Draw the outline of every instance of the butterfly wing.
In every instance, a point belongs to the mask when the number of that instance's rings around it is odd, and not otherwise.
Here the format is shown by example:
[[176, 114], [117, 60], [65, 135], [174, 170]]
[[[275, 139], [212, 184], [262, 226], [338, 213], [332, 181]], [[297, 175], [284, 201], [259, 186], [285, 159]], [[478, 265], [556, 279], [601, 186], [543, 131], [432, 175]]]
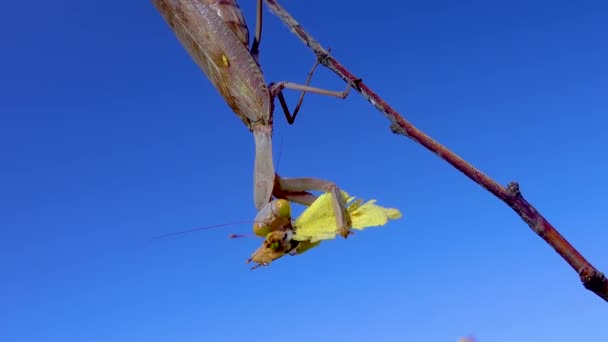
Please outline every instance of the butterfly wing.
[[[317, 242], [317, 241], [334, 239], [339, 233], [331, 203], [330, 193], [325, 193], [318, 197], [316, 201], [309, 207], [298, 217], [293, 225], [295, 229], [294, 239], [300, 241]], [[354, 197], [349, 196], [345, 191], [341, 193], [348, 206], [347, 211], [351, 218], [353, 229], [362, 230], [371, 227], [383, 226], [390, 220], [398, 219], [402, 217], [401, 213], [398, 209], [392, 208], [386, 208], [375, 204], [376, 200], [371, 200], [360, 206], [361, 200], [354, 201]]]

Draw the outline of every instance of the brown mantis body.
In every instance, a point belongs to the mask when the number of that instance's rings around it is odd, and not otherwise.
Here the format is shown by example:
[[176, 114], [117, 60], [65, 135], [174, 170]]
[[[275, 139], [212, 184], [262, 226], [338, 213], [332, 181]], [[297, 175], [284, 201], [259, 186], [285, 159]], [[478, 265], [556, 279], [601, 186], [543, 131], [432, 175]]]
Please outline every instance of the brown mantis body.
[[282, 93], [283, 88], [302, 91], [301, 102], [304, 93], [308, 92], [344, 98], [348, 95], [350, 86], [343, 92], [336, 92], [288, 82], [266, 84], [258, 62], [258, 50], [261, 37], [261, 0], [258, 0], [256, 32], [251, 52], [248, 48], [249, 32], [243, 16], [235, 0], [151, 0], [189, 54], [210, 80], [232, 109], [254, 135], [255, 146], [254, 185], [254, 204], [259, 211], [271, 200], [273, 196], [309, 206], [317, 198], [307, 191], [314, 190], [332, 192], [332, 206], [341, 235], [345, 237], [349, 234], [350, 223], [346, 214], [339, 188], [332, 182], [314, 178], [282, 178], [275, 174], [272, 153], [272, 138], [274, 98], [278, 97], [289, 124], [293, 124], [300, 104], [291, 115]]

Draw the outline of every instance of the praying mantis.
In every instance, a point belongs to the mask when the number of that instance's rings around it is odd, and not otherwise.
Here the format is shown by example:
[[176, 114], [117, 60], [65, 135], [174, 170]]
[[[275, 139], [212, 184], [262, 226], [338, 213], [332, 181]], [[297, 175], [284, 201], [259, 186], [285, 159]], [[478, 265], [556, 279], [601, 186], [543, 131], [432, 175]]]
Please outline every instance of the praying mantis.
[[[336, 97], [343, 99], [347, 97], [350, 90], [349, 84], [344, 92], [332, 91], [308, 86], [312, 70], [305, 85], [285, 81], [266, 84], [259, 63], [259, 46], [261, 38], [262, 14], [262, 0], [257, 1], [257, 20], [254, 40], [249, 51], [249, 31], [243, 15], [235, 0], [152, 0], [153, 4], [171, 28], [187, 52], [213, 84], [233, 111], [253, 134], [255, 145], [254, 180], [254, 203], [257, 210], [262, 210], [274, 197], [310, 206], [314, 202], [316, 197], [308, 192], [315, 190], [332, 194], [331, 203], [340, 235], [345, 238], [349, 235], [351, 223], [339, 188], [335, 183], [317, 178], [282, 178], [275, 174], [272, 151], [272, 142], [274, 99], [278, 97], [288, 123], [293, 125], [303, 97], [306, 92]], [[299, 103], [291, 115], [282, 92], [285, 89], [302, 91]]]

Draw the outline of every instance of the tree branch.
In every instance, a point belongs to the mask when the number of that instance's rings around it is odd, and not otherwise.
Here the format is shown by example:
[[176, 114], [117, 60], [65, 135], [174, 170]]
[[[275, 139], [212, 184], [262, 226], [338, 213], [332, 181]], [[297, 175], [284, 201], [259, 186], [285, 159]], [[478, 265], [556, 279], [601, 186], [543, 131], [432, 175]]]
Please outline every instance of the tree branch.
[[512, 182], [505, 188], [442, 145], [415, 127], [404, 118], [366, 85], [335, 59], [283, 8], [274, 0], [265, 0], [270, 9], [315, 53], [320, 63], [327, 67], [348, 83], [381, 112], [391, 123], [390, 127], [393, 132], [410, 138], [434, 153], [493, 194], [514, 210], [529, 226], [532, 230], [544, 240], [577, 272], [585, 288], [593, 292], [608, 302], [608, 281], [604, 275], [591, 264], [521, 195], [518, 183]]

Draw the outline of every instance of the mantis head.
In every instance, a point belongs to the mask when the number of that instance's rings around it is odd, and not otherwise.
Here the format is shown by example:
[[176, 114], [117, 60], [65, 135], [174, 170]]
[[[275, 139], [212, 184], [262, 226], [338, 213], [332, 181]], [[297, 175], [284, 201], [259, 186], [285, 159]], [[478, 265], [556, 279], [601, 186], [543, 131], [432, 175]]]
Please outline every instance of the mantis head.
[[277, 199], [279, 200], [274, 200], [265, 205], [258, 213], [255, 218], [253, 228], [255, 235], [262, 237], [266, 237], [270, 232], [286, 230], [291, 223], [291, 210], [289, 202], [283, 199]]

